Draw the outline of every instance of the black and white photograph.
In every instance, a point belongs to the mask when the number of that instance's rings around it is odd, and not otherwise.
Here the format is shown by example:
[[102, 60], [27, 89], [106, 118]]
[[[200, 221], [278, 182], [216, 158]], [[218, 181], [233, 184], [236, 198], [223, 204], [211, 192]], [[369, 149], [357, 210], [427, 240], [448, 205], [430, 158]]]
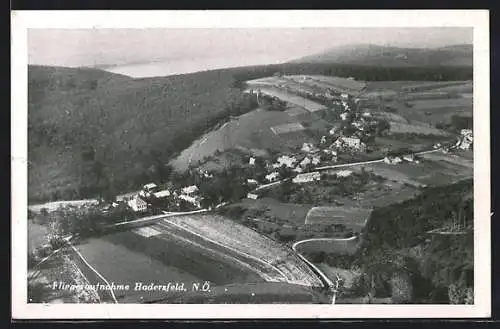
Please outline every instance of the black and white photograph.
[[295, 12], [237, 12], [79, 13], [54, 13], [18, 12], [13, 19], [13, 81], [12, 212], [13, 302], [20, 316], [59, 317], [254, 317], [386, 317], [390, 314], [419, 317], [474, 317], [490, 315], [489, 73], [488, 11], [428, 11], [416, 22], [414, 10], [401, 11]]

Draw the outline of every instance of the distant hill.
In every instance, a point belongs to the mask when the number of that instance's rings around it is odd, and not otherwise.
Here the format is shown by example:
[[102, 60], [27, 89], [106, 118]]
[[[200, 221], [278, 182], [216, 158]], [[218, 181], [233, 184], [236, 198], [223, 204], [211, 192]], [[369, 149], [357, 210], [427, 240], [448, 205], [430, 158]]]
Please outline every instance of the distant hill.
[[404, 48], [388, 46], [383, 46], [367, 44], [359, 44], [336, 47], [320, 53], [311, 55], [292, 61], [292, 63], [329, 63], [392, 67], [429, 66], [472, 66], [473, 62], [473, 46], [468, 44], [447, 46], [438, 48]]
[[122, 190], [132, 189], [151, 179], [158, 179], [164, 175], [164, 163], [215, 124], [231, 114], [238, 114], [254, 107], [240, 90], [231, 86], [234, 81], [230, 72], [222, 70], [158, 78], [134, 79], [96, 69], [28, 66], [28, 116], [29, 202], [62, 199], [71, 199], [97, 196], [105, 189]]

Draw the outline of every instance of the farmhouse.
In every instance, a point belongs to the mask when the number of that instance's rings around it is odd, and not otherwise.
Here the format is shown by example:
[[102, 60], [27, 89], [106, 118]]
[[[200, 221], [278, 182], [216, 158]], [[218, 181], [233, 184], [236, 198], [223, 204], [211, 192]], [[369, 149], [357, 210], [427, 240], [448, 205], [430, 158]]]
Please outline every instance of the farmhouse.
[[186, 195], [190, 195], [198, 191], [198, 187], [196, 185], [192, 185], [192, 186], [185, 187], [181, 189], [182, 193]]
[[153, 192], [156, 188], [157, 190], [157, 185], [154, 183], [151, 183], [147, 184], [143, 186], [143, 190], [146, 192]]
[[279, 175], [279, 173], [277, 172], [273, 172], [265, 176], [266, 180], [270, 182], [276, 181], [278, 179]]
[[336, 176], [339, 177], [347, 177], [351, 175], [352, 173], [352, 171], [350, 170], [341, 170], [337, 172], [336, 171]]
[[128, 205], [133, 211], [138, 212], [142, 212], [147, 210], [147, 202], [145, 201], [137, 195], [136, 197], [131, 200], [128, 201]]
[[311, 143], [303, 143], [303, 145], [301, 149], [301, 151], [308, 153], [311, 153], [317, 151], [317, 148]]
[[258, 199], [258, 195], [253, 193], [248, 193], [247, 196], [248, 199]]
[[201, 206], [200, 203], [200, 199], [199, 197], [195, 197], [183, 194], [181, 194], [180, 196], [179, 194], [179, 199], [180, 199], [184, 200], [200, 209]]
[[294, 157], [290, 157], [286, 155], [283, 155], [278, 158], [277, 159], [278, 167], [280, 167], [284, 165], [290, 168], [293, 168], [294, 164], [298, 160]]
[[169, 190], [163, 190], [155, 193], [153, 193], [154, 197], [159, 198], [164, 198], [170, 196], [171, 194]]
[[353, 149], [360, 150], [364, 148], [364, 144], [362, 143], [358, 137], [341, 137], [340, 139], [342, 143], [348, 147]]
[[258, 181], [254, 179], [247, 179], [247, 183], [250, 184], [258, 185]]
[[319, 172], [312, 172], [310, 173], [306, 173], [297, 175], [297, 176], [292, 179], [293, 183], [305, 183], [315, 181], [317, 181], [321, 179], [321, 176]]
[[256, 159], [253, 157], [252, 156], [249, 160], [249, 165], [251, 166], [255, 165], [255, 163]]

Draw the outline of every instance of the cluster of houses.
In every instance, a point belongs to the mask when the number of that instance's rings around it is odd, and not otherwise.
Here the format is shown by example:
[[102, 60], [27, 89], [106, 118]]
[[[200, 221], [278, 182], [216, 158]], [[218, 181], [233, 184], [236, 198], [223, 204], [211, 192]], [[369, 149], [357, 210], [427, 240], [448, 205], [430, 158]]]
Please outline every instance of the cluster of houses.
[[412, 154], [408, 154], [401, 157], [399, 156], [386, 156], [383, 160], [384, 163], [389, 164], [399, 164], [404, 162], [411, 163], [419, 164], [420, 162], [420, 160]]
[[154, 199], [159, 200], [163, 200], [170, 199], [178, 203], [182, 199], [197, 208], [201, 208], [200, 202], [203, 198], [197, 193], [199, 188], [195, 185], [184, 187], [178, 190], [161, 189], [154, 183], [150, 183], [143, 186], [143, 189], [137, 193], [131, 193], [117, 197], [117, 201], [123, 201], [135, 212], [146, 212], [152, 205], [151, 201]]

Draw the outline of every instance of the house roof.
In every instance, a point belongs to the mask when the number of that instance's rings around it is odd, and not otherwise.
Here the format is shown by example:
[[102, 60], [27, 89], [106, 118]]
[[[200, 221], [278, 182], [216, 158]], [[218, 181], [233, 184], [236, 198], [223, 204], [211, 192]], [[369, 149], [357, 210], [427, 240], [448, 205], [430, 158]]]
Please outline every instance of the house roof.
[[155, 197], [160, 198], [168, 196], [170, 196], [170, 194], [171, 194], [169, 190], [164, 190], [157, 192], [153, 194]]

